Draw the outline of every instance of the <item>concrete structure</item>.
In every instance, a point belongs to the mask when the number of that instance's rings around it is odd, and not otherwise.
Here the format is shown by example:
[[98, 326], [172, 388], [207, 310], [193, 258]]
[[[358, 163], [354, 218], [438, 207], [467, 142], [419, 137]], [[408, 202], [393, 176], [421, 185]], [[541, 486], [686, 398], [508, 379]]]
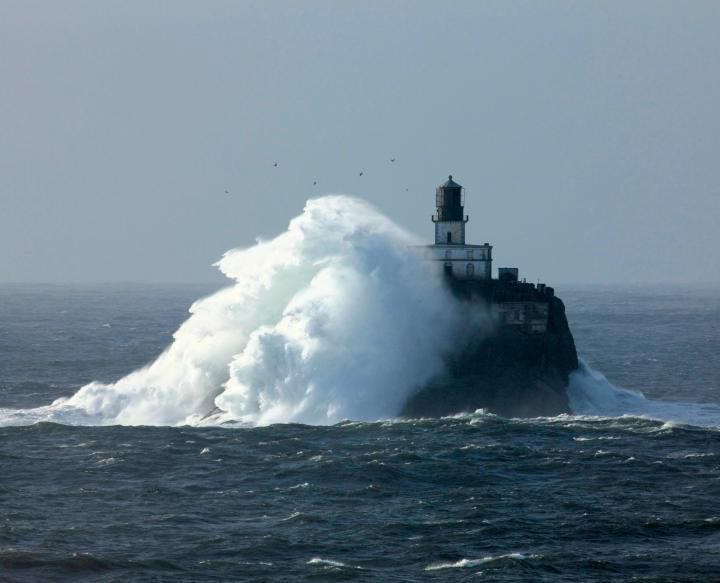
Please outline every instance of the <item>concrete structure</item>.
[[[577, 354], [565, 313], [564, 305], [552, 287], [520, 281], [518, 267], [499, 267], [497, 280], [491, 277], [492, 249], [491, 245], [468, 245], [465, 240], [465, 228], [468, 218], [464, 213], [463, 188], [451, 178], [436, 190], [437, 213], [432, 217], [435, 229], [435, 243], [417, 248], [431, 261], [444, 267], [446, 288], [463, 304], [487, 311], [496, 325], [490, 327], [483, 325], [467, 347], [449, 356], [447, 363], [448, 377], [436, 380], [411, 396], [404, 406], [402, 415], [407, 417], [440, 416], [482, 408], [506, 416], [551, 416], [571, 412], [566, 389], [571, 372], [578, 368]], [[473, 322], [467, 321], [467, 332], [472, 333]]]
[[458, 279], [475, 280], [490, 280], [492, 273], [492, 246], [487, 243], [480, 245], [465, 244], [465, 226], [469, 219], [464, 213], [464, 189], [449, 176], [448, 180], [436, 189], [436, 204], [437, 212], [431, 218], [435, 226], [435, 244], [425, 247], [425, 259], [442, 262], [444, 272]]
[[519, 272], [518, 268], [512, 268], [502, 267], [498, 269], [498, 279], [501, 281], [510, 281], [519, 282]]
[[542, 333], [546, 332], [548, 319], [549, 305], [547, 301], [521, 301], [517, 302], [507, 302], [493, 303], [491, 307], [493, 315], [501, 325], [510, 326], [516, 326], [528, 333]]
[[481, 298], [489, 304], [491, 312], [500, 327], [531, 335], [548, 333], [549, 313], [554, 294], [554, 289], [540, 283], [536, 285], [519, 281], [519, 269], [515, 267], [502, 267], [498, 269], [498, 279], [492, 279], [492, 246], [487, 243], [480, 245], [467, 244], [465, 238], [465, 226], [469, 219], [464, 213], [464, 189], [449, 176], [448, 180], [436, 189], [436, 213], [432, 217], [435, 229], [435, 243], [422, 248], [426, 259], [435, 262], [441, 262], [451, 288], [457, 295], [468, 299]]

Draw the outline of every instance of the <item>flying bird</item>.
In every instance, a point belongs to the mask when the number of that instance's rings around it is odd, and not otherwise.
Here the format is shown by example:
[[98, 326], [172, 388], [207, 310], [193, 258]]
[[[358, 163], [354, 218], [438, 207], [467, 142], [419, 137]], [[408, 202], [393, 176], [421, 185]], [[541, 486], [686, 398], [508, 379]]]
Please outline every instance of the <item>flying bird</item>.
[[317, 185], [317, 181], [313, 181], [313, 185]]
[[391, 158], [390, 161], [392, 163], [394, 163], [396, 160], [396, 158]]
[[363, 176], [364, 172], [361, 171], [359, 174], [359, 176]]
[[273, 165], [273, 167], [278, 167], [278, 163], [276, 161]]
[[229, 194], [230, 192], [229, 190], [225, 189], [225, 194]]

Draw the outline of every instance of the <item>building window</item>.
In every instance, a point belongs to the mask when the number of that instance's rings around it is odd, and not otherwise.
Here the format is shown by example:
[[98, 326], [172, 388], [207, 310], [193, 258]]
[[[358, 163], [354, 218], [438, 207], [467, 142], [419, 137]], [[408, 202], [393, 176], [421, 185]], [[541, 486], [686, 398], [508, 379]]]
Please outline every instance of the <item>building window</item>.
[[474, 266], [472, 263], [468, 263], [466, 267], [466, 271], [467, 275], [468, 278], [472, 278], [474, 275]]
[[452, 234], [451, 232], [447, 232], [447, 242], [448, 244], [452, 243]]
[[468, 250], [467, 253], [467, 259], [473, 260], [473, 252], [472, 250]]

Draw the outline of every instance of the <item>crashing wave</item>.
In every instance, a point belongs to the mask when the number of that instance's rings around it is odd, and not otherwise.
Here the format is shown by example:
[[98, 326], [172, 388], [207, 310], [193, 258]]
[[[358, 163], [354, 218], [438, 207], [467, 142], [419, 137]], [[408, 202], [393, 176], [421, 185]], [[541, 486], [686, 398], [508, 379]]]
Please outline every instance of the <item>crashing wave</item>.
[[344, 196], [328, 196], [308, 201], [301, 215], [292, 220], [286, 232], [246, 249], [229, 250], [217, 264], [235, 284], [192, 304], [190, 316], [175, 333], [173, 343], [153, 363], [111, 384], [91, 382], [69, 398], [58, 400], [50, 406], [12, 414], [13, 422], [46, 420], [86, 424], [168, 425], [237, 422], [256, 426], [286, 421], [328, 425], [345, 419], [372, 420], [396, 416], [409, 395], [443, 371], [444, 356], [463, 339], [463, 330], [477, 331], [468, 307], [455, 300], [442, 283], [442, 277], [410, 247], [416, 240], [364, 201]]
[[577, 371], [571, 374], [567, 391], [572, 412], [576, 415], [611, 417], [627, 416], [647, 418], [670, 422], [710, 427], [720, 426], [720, 406], [716, 404], [706, 404], [663, 401], [647, 399], [642, 393], [614, 386], [599, 372], [594, 370], [581, 360]]

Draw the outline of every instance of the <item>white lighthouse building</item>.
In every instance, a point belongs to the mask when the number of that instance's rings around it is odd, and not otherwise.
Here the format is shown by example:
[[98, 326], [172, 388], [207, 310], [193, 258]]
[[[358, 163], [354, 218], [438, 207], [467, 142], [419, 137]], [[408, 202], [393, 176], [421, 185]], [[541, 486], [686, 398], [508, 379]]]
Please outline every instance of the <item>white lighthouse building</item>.
[[492, 267], [492, 246], [487, 243], [480, 245], [465, 244], [465, 226], [469, 219], [464, 213], [464, 189], [449, 176], [448, 180], [436, 189], [436, 202], [437, 212], [431, 217], [435, 227], [435, 243], [426, 247], [425, 254], [426, 259], [442, 262], [445, 273], [459, 279], [491, 279]]

